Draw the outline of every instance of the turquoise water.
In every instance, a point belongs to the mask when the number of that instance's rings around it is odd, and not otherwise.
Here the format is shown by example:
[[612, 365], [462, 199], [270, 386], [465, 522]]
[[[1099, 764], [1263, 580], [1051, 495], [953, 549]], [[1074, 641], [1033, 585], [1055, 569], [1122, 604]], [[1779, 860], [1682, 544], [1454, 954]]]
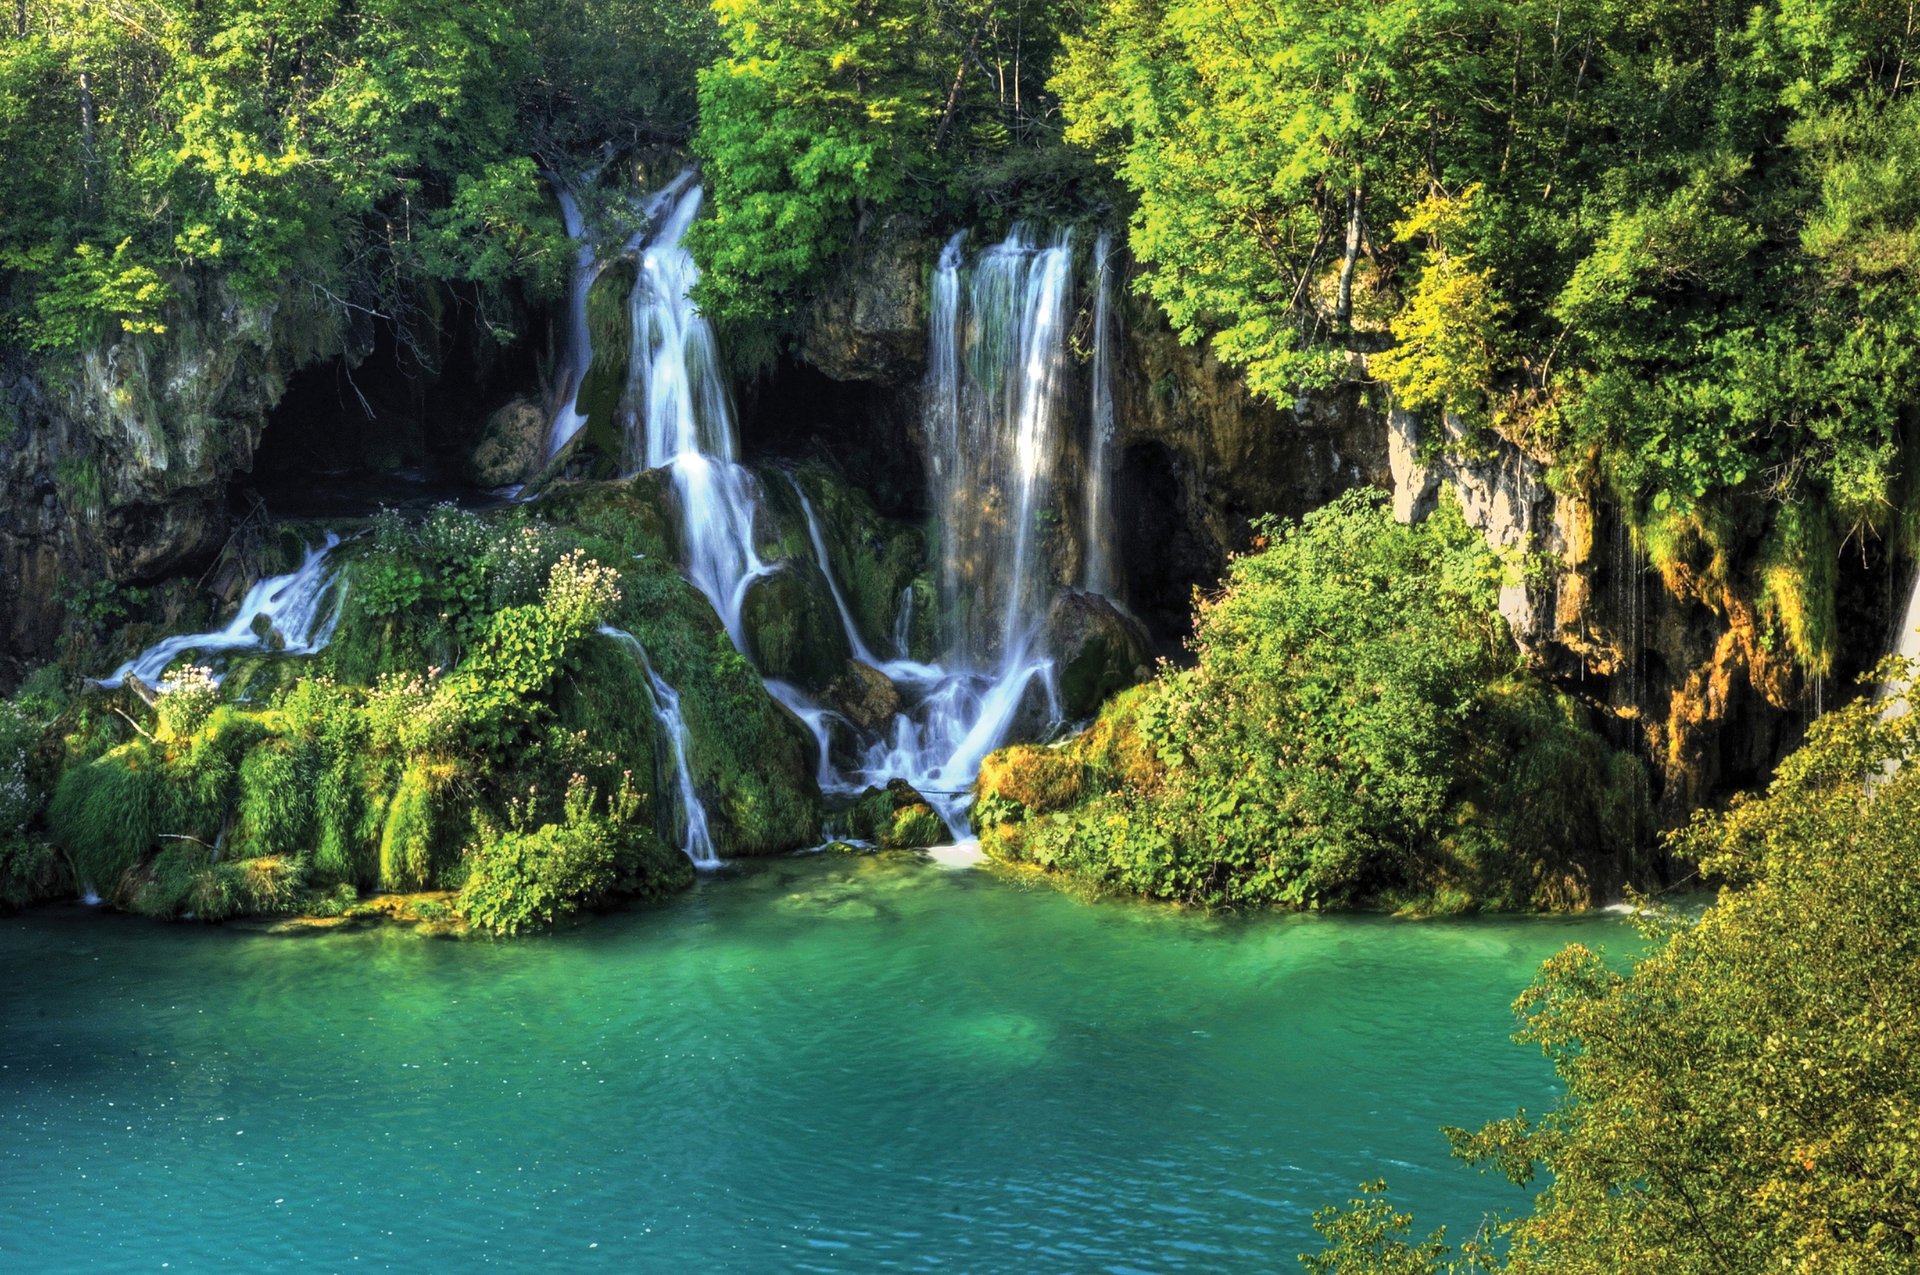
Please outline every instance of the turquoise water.
[[1633, 943], [1616, 918], [1407, 923], [1375, 918], [1202, 918], [1135, 904], [1085, 904], [1053, 890], [925, 862], [811, 856], [704, 882], [688, 896], [535, 941], [454, 943], [387, 931], [299, 938], [163, 925], [65, 907], [0, 922], [0, 1269], [553, 1268], [672, 1270], [1256, 1270], [1287, 1267], [1312, 1242], [1310, 1211], [1379, 1175], [1428, 1222], [1468, 1230], [1485, 1210], [1523, 1205], [1519, 1191], [1449, 1159], [1438, 1125], [1474, 1123], [1552, 1099], [1551, 1074], [1536, 1053], [1509, 1044], [1511, 1000], [1541, 959], [1568, 941]]

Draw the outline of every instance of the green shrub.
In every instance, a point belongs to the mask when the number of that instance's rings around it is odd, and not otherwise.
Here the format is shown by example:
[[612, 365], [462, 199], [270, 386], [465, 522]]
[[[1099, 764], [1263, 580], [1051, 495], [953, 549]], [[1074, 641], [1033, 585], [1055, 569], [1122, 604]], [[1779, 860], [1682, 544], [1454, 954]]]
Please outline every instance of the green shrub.
[[70, 857], [78, 882], [111, 898], [125, 873], [139, 863], [156, 841], [159, 788], [157, 760], [150, 746], [140, 740], [114, 749], [100, 759], [68, 769], [60, 778], [49, 807], [48, 820], [54, 842]]
[[1451, 505], [1416, 527], [1396, 523], [1379, 495], [1355, 492], [1293, 524], [1270, 524], [1268, 548], [1234, 561], [1223, 590], [1198, 608], [1193, 669], [1171, 670], [1110, 704], [1088, 732], [1066, 748], [1014, 747], [986, 759], [976, 791], [976, 821], [988, 853], [1070, 873], [1102, 887], [1209, 905], [1266, 904], [1311, 908], [1388, 905], [1421, 908], [1582, 906], [1618, 875], [1618, 825], [1600, 803], [1620, 792], [1609, 749], [1585, 727], [1578, 709], [1523, 674], [1495, 607], [1500, 564]]
[[652, 896], [690, 881], [692, 872], [683, 857], [664, 848], [650, 830], [640, 825], [643, 801], [629, 782], [612, 796], [604, 813], [596, 810], [597, 792], [577, 775], [568, 783], [561, 822], [504, 830], [486, 826], [465, 851], [470, 870], [454, 908], [477, 927], [506, 935], [551, 925], [577, 912], [603, 903], [618, 893]]

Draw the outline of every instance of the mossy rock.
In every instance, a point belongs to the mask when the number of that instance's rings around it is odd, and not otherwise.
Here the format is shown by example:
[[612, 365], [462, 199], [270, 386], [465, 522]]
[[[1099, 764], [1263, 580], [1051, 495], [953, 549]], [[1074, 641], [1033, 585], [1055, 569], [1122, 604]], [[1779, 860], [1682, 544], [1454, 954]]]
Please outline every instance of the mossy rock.
[[[826, 465], [817, 462], [803, 465], [794, 474], [820, 521], [834, 577], [866, 644], [877, 653], [890, 653], [903, 593], [914, 587], [927, 568], [927, 545], [920, 531], [880, 517], [865, 494]], [[929, 646], [933, 607], [915, 606], [921, 632], [917, 645]]]
[[543, 460], [550, 421], [541, 405], [527, 398], [516, 398], [495, 410], [483, 425], [480, 437], [467, 457], [467, 476], [481, 488], [494, 488], [527, 482]]
[[820, 696], [826, 704], [866, 731], [883, 731], [902, 708], [902, 701], [896, 685], [881, 671], [856, 661], [848, 661]]
[[845, 813], [844, 822], [850, 835], [886, 850], [922, 848], [947, 841], [950, 836], [944, 822], [927, 801], [904, 780], [894, 779], [884, 788], [872, 788], [863, 793]]
[[1075, 746], [1051, 747], [1022, 744], [1001, 749], [984, 758], [975, 788], [976, 802], [986, 801], [990, 809], [994, 801], [1012, 803], [1029, 814], [1042, 814], [1065, 809], [1079, 800], [1085, 789], [1085, 769]]
[[752, 583], [742, 603], [742, 627], [751, 657], [765, 676], [795, 684], [817, 696], [844, 670], [852, 652], [823, 577], [808, 561], [791, 560]]

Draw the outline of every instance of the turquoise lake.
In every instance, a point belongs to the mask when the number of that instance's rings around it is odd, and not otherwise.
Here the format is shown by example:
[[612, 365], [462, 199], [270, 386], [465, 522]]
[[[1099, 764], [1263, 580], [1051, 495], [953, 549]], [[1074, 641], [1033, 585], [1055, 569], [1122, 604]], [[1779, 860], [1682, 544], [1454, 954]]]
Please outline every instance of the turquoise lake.
[[1524, 1208], [1525, 1194], [1450, 1158], [1440, 1130], [1551, 1103], [1553, 1075], [1536, 1051], [1511, 1044], [1512, 1001], [1541, 959], [1571, 941], [1635, 949], [1635, 933], [1616, 916], [1431, 922], [1284, 916], [1212, 918], [1133, 903], [1087, 903], [1046, 886], [908, 856], [855, 859], [816, 854], [723, 873], [670, 903], [607, 916], [552, 937], [506, 942], [441, 942], [390, 929], [302, 938], [151, 923], [67, 906], [0, 920], [0, 1270], [399, 1269], [1226, 1271], [1285, 1269], [1314, 1241], [1310, 1213], [1380, 1176], [1422, 1221], [1464, 1236], [1487, 1210]]

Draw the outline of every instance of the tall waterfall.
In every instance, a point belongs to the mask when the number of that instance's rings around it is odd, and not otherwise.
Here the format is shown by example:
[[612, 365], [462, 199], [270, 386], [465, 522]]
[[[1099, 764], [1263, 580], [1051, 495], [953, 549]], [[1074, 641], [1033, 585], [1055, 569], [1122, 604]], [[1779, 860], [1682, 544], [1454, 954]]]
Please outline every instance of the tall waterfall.
[[[344, 582], [328, 562], [328, 555], [340, 542], [339, 537], [328, 531], [322, 544], [307, 551], [302, 566], [293, 572], [260, 580], [249, 589], [234, 617], [219, 631], [168, 637], [121, 666], [97, 684], [109, 688], [120, 687], [131, 674], [147, 685], [157, 685], [170, 664], [186, 653], [209, 654], [271, 649], [268, 635], [279, 643], [278, 649], [290, 654], [315, 654], [328, 644], [340, 619], [346, 591]], [[267, 636], [258, 631], [264, 620]]]
[[687, 750], [688, 733], [680, 709], [679, 694], [655, 672], [642, 643], [628, 631], [604, 625], [598, 630], [627, 648], [645, 672], [656, 718], [669, 742], [672, 755], [682, 849], [696, 868], [712, 868], [721, 865], [711, 838], [707, 814], [693, 781]]
[[546, 457], [550, 461], [585, 425], [588, 417], [579, 410], [578, 397], [593, 361], [588, 311], [589, 293], [600, 266], [592, 239], [587, 235], [583, 214], [575, 197], [556, 178], [554, 186], [568, 236], [578, 244], [570, 282], [567, 338], [548, 434]]
[[690, 300], [700, 272], [682, 241], [703, 201], [703, 191], [689, 169], [657, 197], [655, 207], [663, 212], [639, 248], [639, 269], [630, 302], [633, 336], [623, 414], [626, 430], [626, 472], [669, 466], [680, 504], [689, 578], [713, 604], [736, 647], [746, 649], [740, 613], [748, 584], [769, 570], [754, 550], [753, 531], [758, 492], [752, 476], [737, 463], [737, 437], [731, 401], [712, 328]]
[[1110, 260], [1113, 254], [1110, 233], [1102, 231], [1095, 246], [1095, 298], [1089, 414], [1089, 440], [1084, 488], [1083, 589], [1109, 597], [1116, 593], [1117, 583], [1113, 558], [1114, 525], [1110, 502], [1112, 484], [1112, 448], [1115, 430], [1115, 409], [1113, 385], [1113, 347], [1117, 336], [1113, 331]]
[[975, 667], [990, 658], [1016, 662], [1030, 640], [1055, 583], [1044, 576], [1040, 562], [1041, 519], [1058, 521], [1053, 505], [1060, 449], [1055, 438], [1064, 410], [1071, 273], [1071, 235], [1062, 232], [1043, 247], [1018, 225], [1007, 239], [983, 252], [963, 285], [960, 240], [950, 242], [937, 267], [933, 291], [927, 426], [937, 509], [941, 517], [943, 606], [954, 621], [952, 657]]

